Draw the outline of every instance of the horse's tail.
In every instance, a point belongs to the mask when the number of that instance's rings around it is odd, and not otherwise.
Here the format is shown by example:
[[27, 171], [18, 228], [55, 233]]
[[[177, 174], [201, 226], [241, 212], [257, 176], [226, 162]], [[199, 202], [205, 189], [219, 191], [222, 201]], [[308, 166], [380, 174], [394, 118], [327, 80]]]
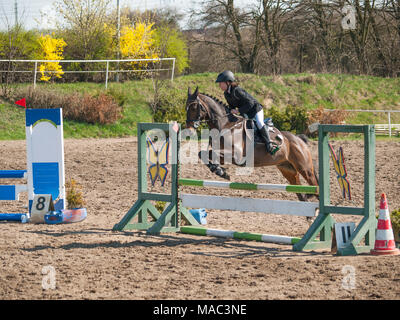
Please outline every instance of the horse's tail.
[[303, 140], [307, 145], [309, 140], [308, 138], [305, 134], [297, 134], [296, 136], [300, 138], [302, 140]]
[[[308, 144], [309, 140], [307, 136], [304, 134], [297, 134], [296, 136], [298, 137], [307, 144]], [[316, 171], [314, 169], [314, 176], [317, 182], [319, 183], [318, 175]], [[313, 162], [313, 166], [315, 169], [315, 166]]]
[[[314, 168], [314, 176], [319, 186], [319, 181], [317, 172], [316, 172]], [[314, 167], [315, 169], [315, 166]]]

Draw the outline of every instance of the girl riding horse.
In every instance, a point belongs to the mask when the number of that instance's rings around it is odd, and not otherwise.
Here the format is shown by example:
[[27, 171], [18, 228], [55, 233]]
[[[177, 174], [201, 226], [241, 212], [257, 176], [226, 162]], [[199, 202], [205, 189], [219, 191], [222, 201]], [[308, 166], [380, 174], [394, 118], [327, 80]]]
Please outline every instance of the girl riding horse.
[[237, 84], [234, 74], [231, 71], [227, 70], [219, 74], [215, 82], [219, 84], [220, 89], [224, 91], [224, 96], [227, 101], [232, 113], [237, 114], [236, 106], [241, 116], [246, 115], [250, 119], [255, 119], [256, 125], [260, 133], [262, 139], [266, 146], [267, 152], [271, 154], [273, 150], [268, 129], [264, 122], [263, 106], [253, 97]]

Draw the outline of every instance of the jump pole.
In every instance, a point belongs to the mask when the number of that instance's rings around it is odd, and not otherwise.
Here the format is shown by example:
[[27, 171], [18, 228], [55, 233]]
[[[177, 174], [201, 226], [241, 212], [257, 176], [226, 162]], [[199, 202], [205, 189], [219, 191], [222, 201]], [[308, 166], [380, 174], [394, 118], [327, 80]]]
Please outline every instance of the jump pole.
[[194, 226], [183, 226], [179, 229], [181, 233], [194, 235], [209, 236], [242, 240], [250, 240], [263, 242], [293, 245], [301, 240], [301, 238], [277, 235], [265, 234], [253, 233], [233, 231], [229, 230], [225, 230], [206, 228]]
[[297, 193], [314, 194], [318, 194], [319, 191], [318, 186], [291, 185], [275, 184], [261, 184], [245, 183], [229, 182], [221, 181], [201, 180], [181, 178], [177, 181], [180, 186], [189, 186], [206, 187], [223, 188], [241, 190], [256, 190], [277, 191]]
[[270, 214], [289, 215], [295, 216], [314, 217], [317, 215], [317, 210], [319, 207], [319, 202], [305, 202], [286, 200], [278, 200], [254, 198], [231, 197], [221, 196], [214, 196], [195, 194], [180, 194], [179, 197], [184, 207], [220, 210], [224, 210], [248, 212], [254, 212]]

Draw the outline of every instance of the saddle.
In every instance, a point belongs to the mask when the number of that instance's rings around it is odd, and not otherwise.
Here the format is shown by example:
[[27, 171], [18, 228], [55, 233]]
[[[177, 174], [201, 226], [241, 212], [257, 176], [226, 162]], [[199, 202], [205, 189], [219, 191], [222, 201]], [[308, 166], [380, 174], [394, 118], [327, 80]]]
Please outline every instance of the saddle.
[[[266, 118], [264, 122], [268, 129], [271, 141], [274, 145], [279, 147], [282, 145], [283, 141], [283, 136], [280, 131], [276, 128], [275, 128], [271, 118]], [[257, 128], [255, 120], [251, 119], [245, 119], [246, 124], [245, 126], [245, 130], [253, 130], [254, 134], [254, 142], [255, 146], [258, 143], [264, 144], [264, 143], [260, 135], [258, 128]], [[248, 136], [247, 132], [246, 133]]]
[[[217, 151], [228, 152], [233, 152], [232, 154], [235, 164], [239, 166], [246, 166], [246, 153], [247, 149], [246, 144], [247, 141], [252, 141], [254, 147], [261, 147], [261, 149], [265, 150], [265, 144], [261, 137], [256, 125], [253, 119], [248, 119], [241, 117], [235, 116], [236, 121], [232, 122], [232, 126], [228, 129], [231, 131], [230, 145], [224, 136], [224, 138], [220, 145], [221, 149], [218, 150], [214, 149], [213, 150], [219, 157], [220, 155]], [[270, 117], [265, 122], [269, 131], [270, 140], [274, 147], [273, 155], [280, 150], [284, 143], [284, 139], [282, 133], [274, 127]], [[229, 151], [229, 149], [225, 150], [224, 146], [226, 142], [228, 146], [233, 146], [233, 150]]]

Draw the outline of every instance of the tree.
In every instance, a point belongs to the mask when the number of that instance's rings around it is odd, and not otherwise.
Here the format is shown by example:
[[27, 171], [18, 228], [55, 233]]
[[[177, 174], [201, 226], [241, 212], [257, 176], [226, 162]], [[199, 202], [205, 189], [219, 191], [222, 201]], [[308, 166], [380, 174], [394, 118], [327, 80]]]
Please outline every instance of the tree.
[[160, 57], [176, 58], [175, 68], [179, 74], [189, 67], [188, 48], [185, 40], [177, 29], [166, 24], [158, 27], [155, 32], [155, 45]]
[[271, 65], [271, 72], [274, 74], [279, 74], [282, 72], [282, 68], [280, 60], [280, 53], [282, 46], [282, 42], [285, 36], [285, 29], [289, 20], [293, 18], [292, 13], [298, 1], [288, 0], [290, 1], [280, 0], [259, 0], [261, 10], [254, 14], [261, 21], [262, 29], [260, 38]]
[[347, 61], [343, 58], [349, 55], [349, 51], [346, 47], [346, 33], [342, 26], [344, 4], [339, 1], [315, 0], [303, 0], [299, 6], [299, 10], [296, 16], [300, 17], [299, 22], [306, 26], [302, 31], [303, 36], [307, 37], [307, 41], [314, 58], [314, 63], [322, 72], [329, 72], [339, 71], [343, 70], [342, 61]]
[[34, 52], [36, 52], [38, 45], [36, 32], [26, 30], [20, 21], [23, 21], [24, 13], [20, 16], [17, 23], [12, 24], [7, 17], [7, 16], [3, 10], [4, 16], [1, 17], [3, 27], [5, 30], [0, 32], [0, 59], [9, 61], [0, 63], [0, 70], [3, 70], [0, 74], [0, 83], [1, 87], [0, 94], [6, 98], [12, 95], [13, 87], [10, 85], [16, 81], [25, 80], [26, 78], [26, 74], [14, 72], [14, 71], [32, 68], [32, 64], [18, 62], [18, 63], [11, 61], [17, 59], [21, 60], [26, 59], [32, 59]]
[[376, 60], [373, 67], [374, 71], [373, 73], [382, 76], [396, 76], [400, 75], [400, 58], [399, 54], [400, 48], [400, 0], [387, 0], [378, 2], [378, 5], [374, 8], [370, 7], [371, 13], [372, 37], [376, 54]]
[[[58, 36], [64, 39], [68, 45], [64, 53], [66, 58], [72, 59], [91, 60], [109, 58], [112, 53], [112, 46], [110, 49], [110, 44], [112, 40], [106, 27], [109, 23], [110, 18], [107, 14], [112, 0], [57, 0], [55, 3], [55, 11], [62, 16], [62, 20], [57, 23], [57, 32]], [[89, 63], [81, 63], [81, 69], [86, 71], [97, 66]], [[87, 73], [81, 79], [82, 80], [87, 80]]]
[[[133, 11], [128, 8], [123, 8], [121, 16], [128, 21], [151, 21], [153, 24], [155, 44], [154, 45], [159, 57], [164, 58], [169, 58], [176, 57], [176, 69], [179, 73], [186, 69], [189, 65], [188, 51], [188, 47], [186, 40], [179, 27], [179, 22], [183, 17], [183, 15], [172, 9], [166, 8], [142, 12], [138, 11]], [[160, 67], [162, 67], [161, 62], [160, 63]]]
[[219, 47], [228, 54], [227, 58], [238, 62], [242, 72], [249, 73], [255, 72], [256, 68], [257, 59], [261, 44], [260, 39], [260, 25], [261, 21], [259, 17], [254, 17], [250, 11], [241, 10], [235, 7], [234, 0], [208, 0], [203, 8], [199, 10], [193, 9], [191, 14], [194, 20], [196, 19], [194, 23], [201, 26], [204, 30], [208, 28], [213, 30], [211, 37], [207, 37], [208, 32], [204, 32], [202, 39], [195, 40], [195, 42], [200, 42], [204, 44]]
[[367, 74], [371, 72], [371, 67], [369, 57], [369, 50], [368, 50], [371, 39], [372, 40], [371, 36], [372, 28], [372, 12], [376, 5], [375, 1], [364, 0], [362, 4], [360, 0], [348, 0], [349, 4], [354, 7], [355, 11], [356, 21], [357, 23], [356, 28], [349, 29], [350, 38], [351, 38], [354, 48], [358, 64], [359, 73], [363, 74]]

